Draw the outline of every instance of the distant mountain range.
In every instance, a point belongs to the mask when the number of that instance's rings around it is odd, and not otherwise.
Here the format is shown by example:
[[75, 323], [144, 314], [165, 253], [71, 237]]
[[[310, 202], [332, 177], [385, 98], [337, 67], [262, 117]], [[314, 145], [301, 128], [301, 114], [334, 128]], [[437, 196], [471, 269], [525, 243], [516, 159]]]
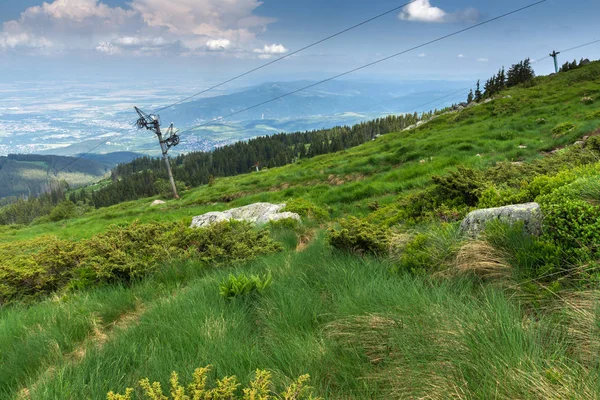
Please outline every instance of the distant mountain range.
[[424, 110], [422, 104], [464, 86], [464, 82], [433, 81], [394, 83], [372, 83], [345, 81], [332, 81], [289, 95], [288, 94], [315, 83], [310, 81], [285, 82], [267, 83], [252, 87], [230, 94], [196, 100], [177, 105], [161, 112], [162, 121], [165, 125], [173, 121], [180, 127], [203, 123], [244, 110], [249, 107], [279, 97], [277, 100], [243, 112], [231, 118], [232, 121], [250, 121], [273, 120], [277, 121], [310, 119], [315, 117], [364, 114], [404, 113]]

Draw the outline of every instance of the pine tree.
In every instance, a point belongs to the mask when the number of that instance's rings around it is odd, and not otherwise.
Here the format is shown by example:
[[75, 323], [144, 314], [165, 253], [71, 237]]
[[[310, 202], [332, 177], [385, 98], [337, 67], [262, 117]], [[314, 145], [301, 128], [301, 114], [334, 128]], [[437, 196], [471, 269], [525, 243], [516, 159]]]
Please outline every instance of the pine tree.
[[471, 88], [467, 98], [467, 103], [469, 104], [473, 102], [474, 100], [474, 94], [472, 89]]
[[482, 100], [483, 96], [482, 91], [481, 93], [480, 82], [478, 79], [476, 86], [475, 96], [475, 100], [476, 102], [480, 102]]

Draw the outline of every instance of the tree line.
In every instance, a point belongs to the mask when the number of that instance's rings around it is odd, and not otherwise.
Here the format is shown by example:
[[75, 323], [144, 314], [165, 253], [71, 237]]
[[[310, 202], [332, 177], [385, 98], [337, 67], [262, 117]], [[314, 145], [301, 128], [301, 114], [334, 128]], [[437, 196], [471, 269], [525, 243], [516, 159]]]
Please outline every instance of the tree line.
[[480, 80], [477, 81], [475, 93], [472, 89], [468, 94], [467, 103], [476, 102], [481, 102], [482, 100], [490, 98], [505, 89], [529, 82], [535, 77], [535, 73], [531, 65], [531, 61], [529, 58], [513, 65], [507, 72], [503, 66], [497, 74], [488, 79], [485, 83], [482, 92]]

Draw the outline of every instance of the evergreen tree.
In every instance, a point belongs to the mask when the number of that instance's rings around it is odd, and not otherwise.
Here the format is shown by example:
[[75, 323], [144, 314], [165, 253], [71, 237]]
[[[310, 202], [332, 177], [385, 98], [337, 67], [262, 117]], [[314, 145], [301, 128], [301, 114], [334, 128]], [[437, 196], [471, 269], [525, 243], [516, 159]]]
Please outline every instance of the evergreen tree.
[[476, 86], [475, 96], [475, 100], [476, 102], [480, 102], [482, 100], [483, 96], [482, 91], [481, 93], [480, 82], [478, 79]]

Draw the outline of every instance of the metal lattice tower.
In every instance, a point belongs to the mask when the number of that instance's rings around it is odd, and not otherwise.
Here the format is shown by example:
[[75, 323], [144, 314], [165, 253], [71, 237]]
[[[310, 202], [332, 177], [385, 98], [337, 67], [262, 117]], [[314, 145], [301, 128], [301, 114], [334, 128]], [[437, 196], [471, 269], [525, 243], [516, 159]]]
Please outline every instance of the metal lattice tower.
[[169, 178], [175, 200], [179, 198], [168, 157], [168, 152], [170, 148], [179, 145], [180, 139], [174, 128], [174, 124], [172, 122], [164, 135], [168, 138], [164, 139], [161, 130], [161, 123], [159, 115], [150, 114], [149, 116], [137, 107], [134, 107], [139, 116], [139, 118], [136, 123], [137, 129], [145, 129], [153, 131], [157, 135], [164, 160], [166, 165]]

